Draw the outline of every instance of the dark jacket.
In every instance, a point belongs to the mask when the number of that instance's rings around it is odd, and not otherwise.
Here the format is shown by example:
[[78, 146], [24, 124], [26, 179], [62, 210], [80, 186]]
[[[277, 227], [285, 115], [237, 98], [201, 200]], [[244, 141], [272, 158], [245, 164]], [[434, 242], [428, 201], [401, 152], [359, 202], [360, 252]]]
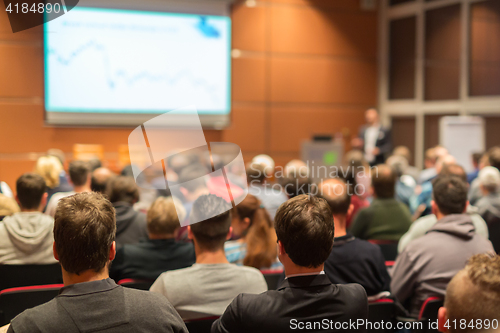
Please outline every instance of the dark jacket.
[[47, 303], [25, 311], [12, 320], [8, 333], [31, 333], [62, 332], [66, 333], [93, 332], [125, 333], [177, 332], [188, 332], [182, 320], [175, 310], [165, 297], [154, 293], [127, 288], [116, 285], [111, 279], [81, 283], [62, 288], [59, 295]]
[[399, 202], [395, 199], [375, 199], [370, 206], [359, 211], [352, 224], [350, 231], [356, 237], [367, 240], [371, 239], [378, 240], [398, 241], [408, 230], [411, 225], [412, 221], [411, 215], [408, 208], [403, 203]]
[[368, 296], [375, 295], [383, 291], [389, 291], [390, 285], [390, 278], [385, 264], [385, 260], [379, 247], [366, 241], [356, 238], [350, 234], [335, 238], [332, 251], [325, 263], [325, 272], [331, 282], [335, 284], [339, 284], [358, 283], [364, 287]]
[[469, 214], [452, 214], [442, 218], [423, 236], [410, 242], [398, 257], [393, 270], [391, 286], [392, 293], [400, 302], [408, 307], [412, 316], [418, 317], [421, 306], [428, 297], [435, 296], [444, 297], [448, 283], [460, 270], [464, 268], [467, 261], [472, 255], [493, 252], [491, 242], [476, 233], [473, 223]]
[[[390, 129], [381, 126], [379, 132], [375, 146], [380, 150], [379, 154], [375, 156], [375, 161], [369, 164], [375, 165], [384, 163], [386, 159], [390, 154], [392, 150], [392, 144], [391, 133]], [[365, 139], [365, 133], [368, 127], [367, 125], [363, 125], [360, 129], [358, 136], [360, 138], [364, 141]], [[365, 146], [363, 146], [363, 153], [365, 150]]]
[[127, 278], [151, 280], [156, 280], [160, 274], [166, 271], [188, 267], [195, 263], [196, 258], [193, 243], [176, 242], [174, 239], [168, 239], [152, 240], [146, 239], [137, 244], [128, 244], [123, 246], [117, 253], [110, 270], [110, 276], [116, 281]]
[[477, 201], [476, 205], [478, 209], [478, 214], [484, 219], [487, 224], [489, 233], [489, 238], [492, 243], [494, 248], [497, 253], [500, 253], [500, 194], [490, 194], [484, 197]]
[[124, 202], [117, 202], [112, 204], [114, 205], [116, 212], [116, 225], [117, 223], [116, 239], [117, 249], [119, 249], [126, 244], [136, 244], [143, 239], [148, 239], [147, 225], [146, 218], [146, 214], [134, 210], [131, 204]]
[[[241, 294], [235, 298], [220, 318], [212, 326], [211, 333], [243, 333], [250, 332], [255, 333], [296, 332], [301, 325], [316, 325], [314, 331], [326, 331], [324, 325], [337, 322], [344, 323], [355, 322], [359, 319], [367, 319], [368, 311], [368, 303], [365, 291], [361, 286], [356, 284], [344, 285], [336, 285], [331, 283], [325, 274], [320, 275], [291, 277], [285, 280], [278, 290], [271, 290], [258, 295], [252, 294]], [[350, 331], [346, 327], [339, 329], [334, 328], [327, 332], [341, 332]], [[366, 327], [357, 327], [357, 332], [366, 332]]]

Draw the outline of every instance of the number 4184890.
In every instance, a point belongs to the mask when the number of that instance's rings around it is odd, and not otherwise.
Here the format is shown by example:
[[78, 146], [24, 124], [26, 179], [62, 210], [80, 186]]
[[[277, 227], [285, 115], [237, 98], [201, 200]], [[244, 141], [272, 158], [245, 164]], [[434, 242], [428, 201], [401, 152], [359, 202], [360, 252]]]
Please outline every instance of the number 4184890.
[[6, 9], [7, 12], [12, 13], [12, 12], [17, 13], [52, 13], [50, 12], [59, 13], [61, 10], [61, 6], [58, 2], [53, 5], [50, 3], [44, 4], [46, 3], [33, 3], [31, 6], [27, 3], [23, 3], [21, 4], [17, 3], [13, 5], [10, 2]]

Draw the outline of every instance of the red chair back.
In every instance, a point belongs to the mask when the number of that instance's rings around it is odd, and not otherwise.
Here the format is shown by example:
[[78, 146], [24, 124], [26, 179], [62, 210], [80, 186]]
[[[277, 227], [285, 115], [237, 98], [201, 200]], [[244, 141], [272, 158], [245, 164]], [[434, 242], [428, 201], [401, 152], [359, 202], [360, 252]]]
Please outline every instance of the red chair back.
[[436, 320], [438, 316], [438, 312], [439, 308], [443, 306], [444, 302], [443, 298], [437, 297], [430, 297], [426, 299], [421, 308], [418, 319], [421, 320], [427, 319], [428, 320], [434, 321]]

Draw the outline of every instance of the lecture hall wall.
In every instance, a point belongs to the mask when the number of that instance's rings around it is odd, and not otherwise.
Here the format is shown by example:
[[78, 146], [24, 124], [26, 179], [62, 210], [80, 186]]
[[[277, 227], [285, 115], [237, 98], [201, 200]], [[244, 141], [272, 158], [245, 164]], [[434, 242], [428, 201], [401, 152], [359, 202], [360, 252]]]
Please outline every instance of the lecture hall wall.
[[[234, 142], [241, 147], [247, 162], [256, 154], [267, 153], [275, 159], [278, 166], [300, 156], [300, 143], [316, 133], [331, 133], [342, 132], [347, 135], [355, 134], [363, 121], [364, 110], [377, 103], [377, 12], [360, 10], [360, 0], [263, 0], [250, 7], [238, 0], [232, 5], [233, 49], [240, 50], [238, 57], [232, 57], [232, 126], [221, 131], [205, 130], [207, 141], [219, 141]], [[44, 125], [42, 28], [38, 27], [12, 35], [3, 3], [0, 1], [0, 178], [13, 188], [18, 176], [33, 169], [37, 154], [56, 147], [70, 154], [74, 143], [103, 144], [106, 155], [116, 159], [119, 145], [126, 144], [131, 128], [65, 128]]]

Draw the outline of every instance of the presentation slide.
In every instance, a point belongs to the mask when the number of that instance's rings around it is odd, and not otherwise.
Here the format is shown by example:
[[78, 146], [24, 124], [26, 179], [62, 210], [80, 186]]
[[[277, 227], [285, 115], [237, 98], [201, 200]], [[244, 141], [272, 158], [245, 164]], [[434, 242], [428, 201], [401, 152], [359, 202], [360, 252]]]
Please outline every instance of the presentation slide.
[[76, 7], [63, 16], [45, 24], [45, 107], [47, 112], [70, 113], [89, 113], [158, 114], [190, 105], [196, 107], [199, 114], [216, 115], [227, 115], [230, 111], [230, 18], [222, 16], [205, 16], [184, 14]]

